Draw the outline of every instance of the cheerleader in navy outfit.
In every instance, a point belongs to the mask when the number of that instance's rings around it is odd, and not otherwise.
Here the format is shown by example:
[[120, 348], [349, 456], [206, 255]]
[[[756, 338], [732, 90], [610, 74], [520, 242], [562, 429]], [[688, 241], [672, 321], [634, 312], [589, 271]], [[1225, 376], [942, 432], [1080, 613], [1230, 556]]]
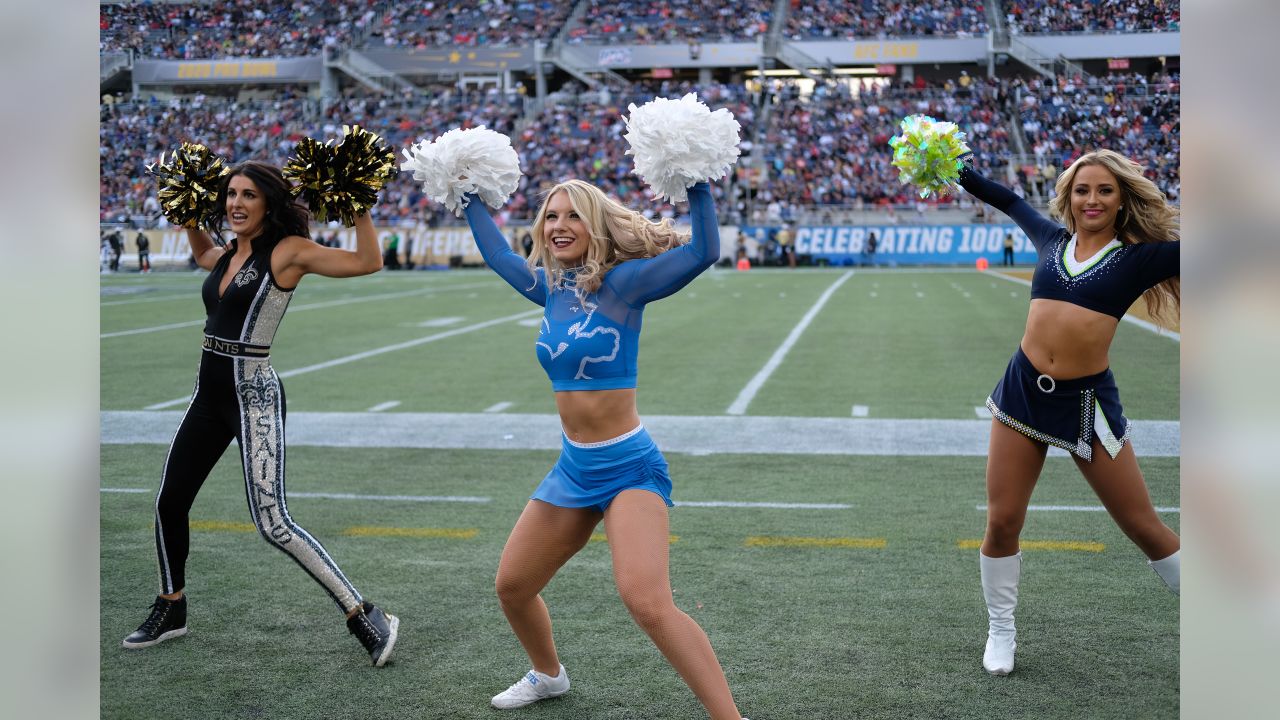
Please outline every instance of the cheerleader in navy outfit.
[[986, 402], [993, 415], [986, 478], [989, 514], [980, 555], [981, 580], [989, 616], [989, 631], [982, 664], [990, 674], [1006, 675], [1013, 670], [1016, 644], [1014, 618], [1020, 574], [1019, 538], [1030, 498], [1050, 445], [1067, 450], [1118, 526], [1150, 559], [1150, 565], [1176, 595], [1180, 583], [1179, 537], [1158, 518], [1129, 441], [1130, 424], [1123, 414], [1107, 355], [1121, 316], [1142, 295], [1154, 317], [1176, 314], [1180, 302], [1178, 213], [1136, 163], [1110, 150], [1099, 150], [1080, 157], [1058, 178], [1051, 212], [1065, 227], [1040, 215], [1011, 191], [964, 167], [959, 183], [976, 197], [1010, 216], [1033, 242], [1038, 253], [1025, 332], [1003, 378]]
[[124, 648], [141, 649], [186, 634], [185, 568], [189, 543], [188, 511], [204, 481], [233, 438], [238, 441], [251, 514], [263, 539], [286, 553], [325, 590], [346, 616], [349, 631], [358, 638], [377, 667], [390, 657], [398, 632], [399, 619], [364, 599], [318, 541], [290, 518], [285, 499], [284, 389], [269, 361], [270, 346], [297, 284], [308, 273], [334, 277], [363, 276], [383, 267], [374, 227], [367, 213], [355, 217], [356, 251], [326, 248], [309, 239], [308, 211], [290, 197], [290, 187], [278, 168], [250, 160], [230, 170], [219, 189], [217, 227], [225, 219], [235, 237], [228, 246], [216, 245], [205, 230], [188, 228], [187, 235], [195, 261], [209, 272], [201, 290], [207, 316], [196, 389], [167, 454], [156, 503], [155, 530], [161, 590], [146, 621], [123, 641]]

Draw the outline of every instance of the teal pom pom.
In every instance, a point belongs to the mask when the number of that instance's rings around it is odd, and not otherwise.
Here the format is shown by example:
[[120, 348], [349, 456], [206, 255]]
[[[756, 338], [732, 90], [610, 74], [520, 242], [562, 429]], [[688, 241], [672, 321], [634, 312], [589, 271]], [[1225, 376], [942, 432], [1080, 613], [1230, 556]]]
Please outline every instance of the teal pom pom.
[[961, 157], [971, 151], [965, 142], [965, 135], [954, 123], [939, 121], [924, 115], [913, 115], [901, 120], [900, 127], [903, 133], [890, 139], [889, 144], [894, 150], [893, 166], [899, 168], [899, 181], [904, 184], [911, 184], [917, 187], [921, 198], [926, 198], [932, 195], [944, 196], [955, 191], [962, 165]]

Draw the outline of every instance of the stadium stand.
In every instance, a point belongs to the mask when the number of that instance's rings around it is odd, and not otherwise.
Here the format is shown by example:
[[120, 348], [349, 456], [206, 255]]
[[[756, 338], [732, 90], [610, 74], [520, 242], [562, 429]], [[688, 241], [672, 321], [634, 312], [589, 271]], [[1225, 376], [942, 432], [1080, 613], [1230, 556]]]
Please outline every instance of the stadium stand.
[[1008, 25], [1013, 31], [1025, 33], [1125, 33], [1179, 30], [1180, 6], [1179, 0], [1005, 0], [1004, 5]]
[[636, 0], [589, 0], [579, 23], [568, 26], [567, 35], [568, 42], [622, 42], [636, 44], [716, 41], [720, 42], [751, 41], [768, 31], [774, 3], [770, 0], [751, 0], [747, 2], [735, 2], [731, 0], [677, 0], [673, 2], [656, 2]]
[[[743, 126], [743, 157], [734, 176], [717, 188], [728, 223], [767, 223], [811, 219], [840, 222], [872, 212], [925, 213], [937, 209], [981, 211], [964, 196], [923, 202], [898, 182], [887, 142], [903, 116], [919, 112], [955, 122], [972, 138], [982, 169], [1038, 204], [1048, 201], [1057, 171], [1094, 146], [1112, 147], [1148, 165], [1152, 177], [1175, 201], [1179, 193], [1180, 92], [1177, 65], [1153, 51], [1115, 66], [1088, 44], [1124, 33], [1128, 39], [1177, 29], [1178, 2], [1085, 2], [1069, 0], [1003, 0], [970, 6], [951, 0], [853, 0], [654, 3], [644, 0], [512, 1], [407, 4], [373, 0], [333, 2], [214, 0], [207, 2], [103, 3], [100, 7], [104, 97], [100, 127], [101, 220], [149, 227], [161, 222], [144, 165], [184, 140], [200, 141], [229, 158], [283, 162], [301, 137], [336, 138], [343, 124], [358, 123], [383, 135], [397, 149], [456, 127], [483, 125], [511, 136], [526, 176], [504, 213], [516, 220], [530, 216], [543, 187], [570, 176], [588, 179], [634, 206], [645, 205], [646, 190], [630, 170], [622, 120], [629, 104], [696, 91], [712, 107], [728, 107]], [[216, 62], [218, 58], [270, 58], [313, 63], [315, 76], [285, 74], [267, 81], [236, 80], [128, 82], [134, 68]], [[378, 223], [456, 223], [423, 196], [407, 175], [389, 185], [374, 215]], [[1007, 39], [1008, 31], [1032, 37], [1032, 29], [1078, 33], [1083, 58], [1023, 57]], [[544, 60], [517, 59], [510, 69], [454, 68], [457, 59], [490, 47], [521, 57], [536, 42]], [[444, 49], [437, 66], [393, 72], [347, 60], [373, 49], [411, 60]], [[963, 59], [928, 62], [915, 38], [934, 43], [983, 43]], [[699, 59], [684, 43], [707, 43], [709, 55], [739, 53], [733, 61]], [[606, 64], [633, 54], [648, 59], [616, 66]], [[863, 60], [831, 60], [832, 48]], [[862, 56], [847, 52], [854, 46], [872, 48]]]
[[820, 0], [802, 3], [798, 0], [793, 0], [785, 32], [792, 40], [847, 38], [932, 36], [971, 36], [986, 33], [988, 29], [982, 4], [972, 4], [950, 0], [925, 0], [917, 2], [890, 2], [879, 0]]
[[462, 47], [518, 44], [540, 39], [547, 39], [560, 30], [573, 4], [548, 0], [509, 2], [502, 0], [483, 3], [391, 3], [371, 34], [369, 44], [422, 48], [448, 46]]
[[260, 2], [256, 0], [217, 0], [203, 3], [105, 3], [100, 6], [100, 47], [102, 52], [130, 51], [145, 57], [184, 59], [235, 57], [286, 57], [318, 54], [324, 47], [348, 45], [368, 28], [375, 15], [376, 0], [341, 0], [337, 2]]

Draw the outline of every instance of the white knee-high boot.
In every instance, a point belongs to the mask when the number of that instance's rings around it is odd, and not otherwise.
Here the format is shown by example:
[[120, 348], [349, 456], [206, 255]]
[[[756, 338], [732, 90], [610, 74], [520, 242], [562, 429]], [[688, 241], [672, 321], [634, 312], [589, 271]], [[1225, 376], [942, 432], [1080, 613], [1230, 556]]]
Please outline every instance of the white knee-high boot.
[[983, 658], [983, 667], [992, 675], [1007, 675], [1013, 670], [1016, 645], [1016, 635], [1014, 613], [1017, 603], [1021, 563], [1021, 552], [1009, 557], [993, 558], [980, 553], [980, 569], [983, 592], [989, 614], [989, 631]]
[[1180, 597], [1180, 549], [1164, 559], [1147, 562], [1150, 566], [1164, 582], [1172, 593]]

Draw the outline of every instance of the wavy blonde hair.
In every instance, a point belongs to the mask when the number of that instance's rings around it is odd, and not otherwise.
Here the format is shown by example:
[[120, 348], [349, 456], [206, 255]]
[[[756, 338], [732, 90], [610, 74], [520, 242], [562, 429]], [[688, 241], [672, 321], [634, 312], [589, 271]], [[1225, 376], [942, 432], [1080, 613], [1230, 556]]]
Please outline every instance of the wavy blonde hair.
[[[1168, 204], [1166, 195], [1143, 173], [1144, 168], [1136, 162], [1112, 150], [1100, 149], [1083, 155], [1070, 165], [1058, 178], [1055, 185], [1056, 197], [1050, 202], [1050, 213], [1064, 224], [1070, 234], [1076, 232], [1075, 221], [1070, 211], [1071, 189], [1079, 169], [1086, 166], [1100, 166], [1112, 173], [1118, 182], [1122, 206], [1116, 216], [1115, 229], [1117, 239], [1126, 244], [1180, 241], [1179, 209]], [[1180, 277], [1175, 276], [1147, 290], [1143, 294], [1150, 314], [1158, 320], [1169, 322], [1180, 312]]]
[[608, 196], [596, 186], [580, 180], [573, 179], [556, 184], [545, 193], [532, 228], [534, 244], [527, 261], [532, 272], [540, 263], [546, 272], [551, 287], [565, 287], [565, 267], [553, 256], [544, 235], [545, 217], [550, 200], [557, 192], [565, 192], [572, 206], [586, 226], [590, 234], [587, 251], [581, 265], [575, 269], [574, 284], [582, 296], [598, 290], [607, 272], [625, 260], [653, 257], [689, 241], [691, 235], [677, 231], [669, 218], [654, 223]]

